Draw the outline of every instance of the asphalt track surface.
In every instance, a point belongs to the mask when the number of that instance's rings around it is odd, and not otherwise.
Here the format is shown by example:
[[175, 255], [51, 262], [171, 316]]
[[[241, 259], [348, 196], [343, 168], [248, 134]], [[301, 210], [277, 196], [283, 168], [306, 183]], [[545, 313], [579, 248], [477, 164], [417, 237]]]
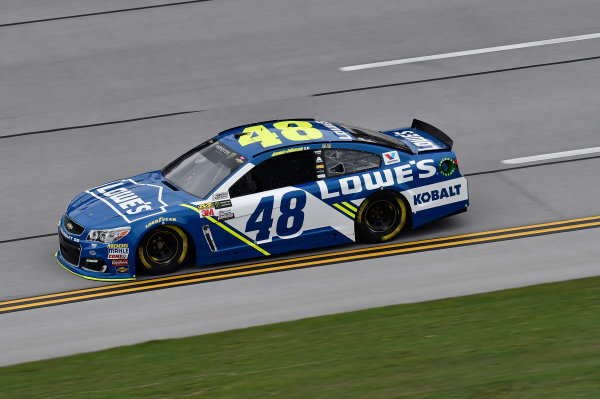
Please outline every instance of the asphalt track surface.
[[[68, 201], [81, 190], [113, 179], [159, 168], [188, 148], [230, 126], [277, 118], [312, 117], [343, 121], [383, 130], [408, 125], [414, 116], [438, 126], [454, 139], [461, 170], [468, 175], [471, 205], [467, 213], [439, 221], [401, 237], [392, 244], [600, 216], [600, 157], [582, 156], [535, 163], [523, 167], [501, 164], [501, 160], [599, 146], [600, 39], [341, 73], [339, 67], [600, 32], [600, 6], [595, 1], [468, 1], [464, 0], [408, 1], [237, 1], [217, 0], [198, 2], [56, 0], [45, 2], [23, 1], [0, 5], [0, 191], [0, 302], [108, 285], [71, 276], [54, 261], [56, 224]], [[186, 336], [356, 309], [454, 296], [600, 274], [600, 229], [588, 225], [579, 229], [545, 232], [498, 241], [328, 263], [319, 266], [224, 279], [0, 314], [0, 366], [156, 339]], [[359, 245], [279, 256], [275, 261], [367, 247]], [[201, 269], [185, 269], [182, 273], [198, 273]]]

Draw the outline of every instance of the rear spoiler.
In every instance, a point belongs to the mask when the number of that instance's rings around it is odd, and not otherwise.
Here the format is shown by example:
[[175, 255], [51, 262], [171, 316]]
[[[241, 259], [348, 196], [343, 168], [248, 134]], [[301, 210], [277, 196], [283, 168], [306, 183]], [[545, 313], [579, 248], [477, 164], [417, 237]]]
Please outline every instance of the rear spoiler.
[[439, 140], [451, 150], [453, 145], [453, 140], [439, 129], [431, 125], [417, 119], [413, 119], [411, 127], [414, 129], [419, 130], [428, 134]]

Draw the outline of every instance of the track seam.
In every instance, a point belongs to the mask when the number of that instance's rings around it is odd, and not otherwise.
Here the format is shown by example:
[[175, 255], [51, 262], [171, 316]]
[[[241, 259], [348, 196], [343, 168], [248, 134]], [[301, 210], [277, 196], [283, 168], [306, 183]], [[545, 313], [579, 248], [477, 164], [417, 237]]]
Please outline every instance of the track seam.
[[[307, 97], [315, 97], [339, 94], [376, 89], [383, 88], [424, 83], [476, 76], [499, 73], [518, 70], [536, 68], [546, 66], [552, 66], [564, 64], [581, 62], [600, 59], [600, 56], [584, 58], [524, 66], [487, 71], [441, 77], [428, 79], [371, 86], [312, 94]], [[97, 123], [50, 129], [26, 132], [0, 136], [0, 139], [9, 138], [37, 134], [63, 131], [68, 130], [79, 129], [107, 125], [132, 122], [151, 119], [183, 115], [208, 111], [204, 110], [183, 111], [149, 116], [108, 122]]]
[[533, 164], [529, 165], [525, 165], [500, 169], [497, 169], [486, 171], [468, 173], [462, 174], [466, 177], [497, 173], [501, 172], [517, 170], [529, 168], [541, 166], [545, 166], [549, 165], [558, 164], [595, 159], [600, 158], [600, 154], [596, 156], [594, 156], [579, 158], [564, 160], [551, 161]]
[[172, 3], [138, 7], [124, 9], [112, 10], [89, 13], [80, 14], [58, 17], [47, 18], [32, 20], [0, 24], [0, 28], [16, 26], [30, 24], [53, 21], [71, 19], [94, 16], [109, 14], [120, 13], [144, 10], [150, 9], [161, 8], [207, 2], [213, 0], [191, 0], [189, 1], [185, 1]]
[[551, 66], [595, 60], [600, 59], [600, 56], [593, 56], [595, 57], [590, 57], [568, 60], [553, 62], [515, 67], [463, 74], [453, 75], [435, 78], [426, 79], [402, 82], [378, 85], [349, 89], [312, 94], [311, 97], [316, 97], [362, 91], [400, 86], [410, 85], [447, 80], [470, 77], [514, 71]]
[[121, 120], [97, 123], [91, 124], [71, 126], [66, 127], [42, 130], [27, 132], [12, 134], [8, 135], [0, 136], [0, 139], [10, 138], [30, 135], [48, 133], [71, 130], [81, 129], [85, 128], [109, 125], [135, 122], [139, 121], [163, 118], [167, 117], [184, 115], [189, 114], [204, 112], [204, 110], [193, 110], [191, 111], [183, 111], [171, 113], [154, 115], [142, 117]]

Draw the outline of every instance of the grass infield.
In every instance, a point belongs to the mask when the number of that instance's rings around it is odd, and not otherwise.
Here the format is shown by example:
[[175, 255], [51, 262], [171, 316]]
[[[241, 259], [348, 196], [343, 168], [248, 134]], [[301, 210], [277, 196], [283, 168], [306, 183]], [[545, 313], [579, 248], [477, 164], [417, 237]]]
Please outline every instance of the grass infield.
[[0, 397], [5, 398], [299, 398], [545, 398], [600, 398], [600, 278], [590, 278], [416, 304], [399, 305], [181, 339], [156, 341], [97, 352], [0, 368]]

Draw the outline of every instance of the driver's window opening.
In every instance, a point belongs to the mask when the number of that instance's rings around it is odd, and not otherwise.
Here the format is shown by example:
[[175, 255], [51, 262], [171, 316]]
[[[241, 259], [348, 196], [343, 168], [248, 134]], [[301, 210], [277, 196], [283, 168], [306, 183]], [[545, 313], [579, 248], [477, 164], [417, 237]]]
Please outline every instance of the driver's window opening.
[[316, 180], [316, 174], [314, 156], [313, 151], [301, 151], [277, 156], [266, 160], [256, 166], [233, 185], [230, 189], [230, 197], [236, 197], [266, 191], [288, 186], [293, 186], [310, 182]]

